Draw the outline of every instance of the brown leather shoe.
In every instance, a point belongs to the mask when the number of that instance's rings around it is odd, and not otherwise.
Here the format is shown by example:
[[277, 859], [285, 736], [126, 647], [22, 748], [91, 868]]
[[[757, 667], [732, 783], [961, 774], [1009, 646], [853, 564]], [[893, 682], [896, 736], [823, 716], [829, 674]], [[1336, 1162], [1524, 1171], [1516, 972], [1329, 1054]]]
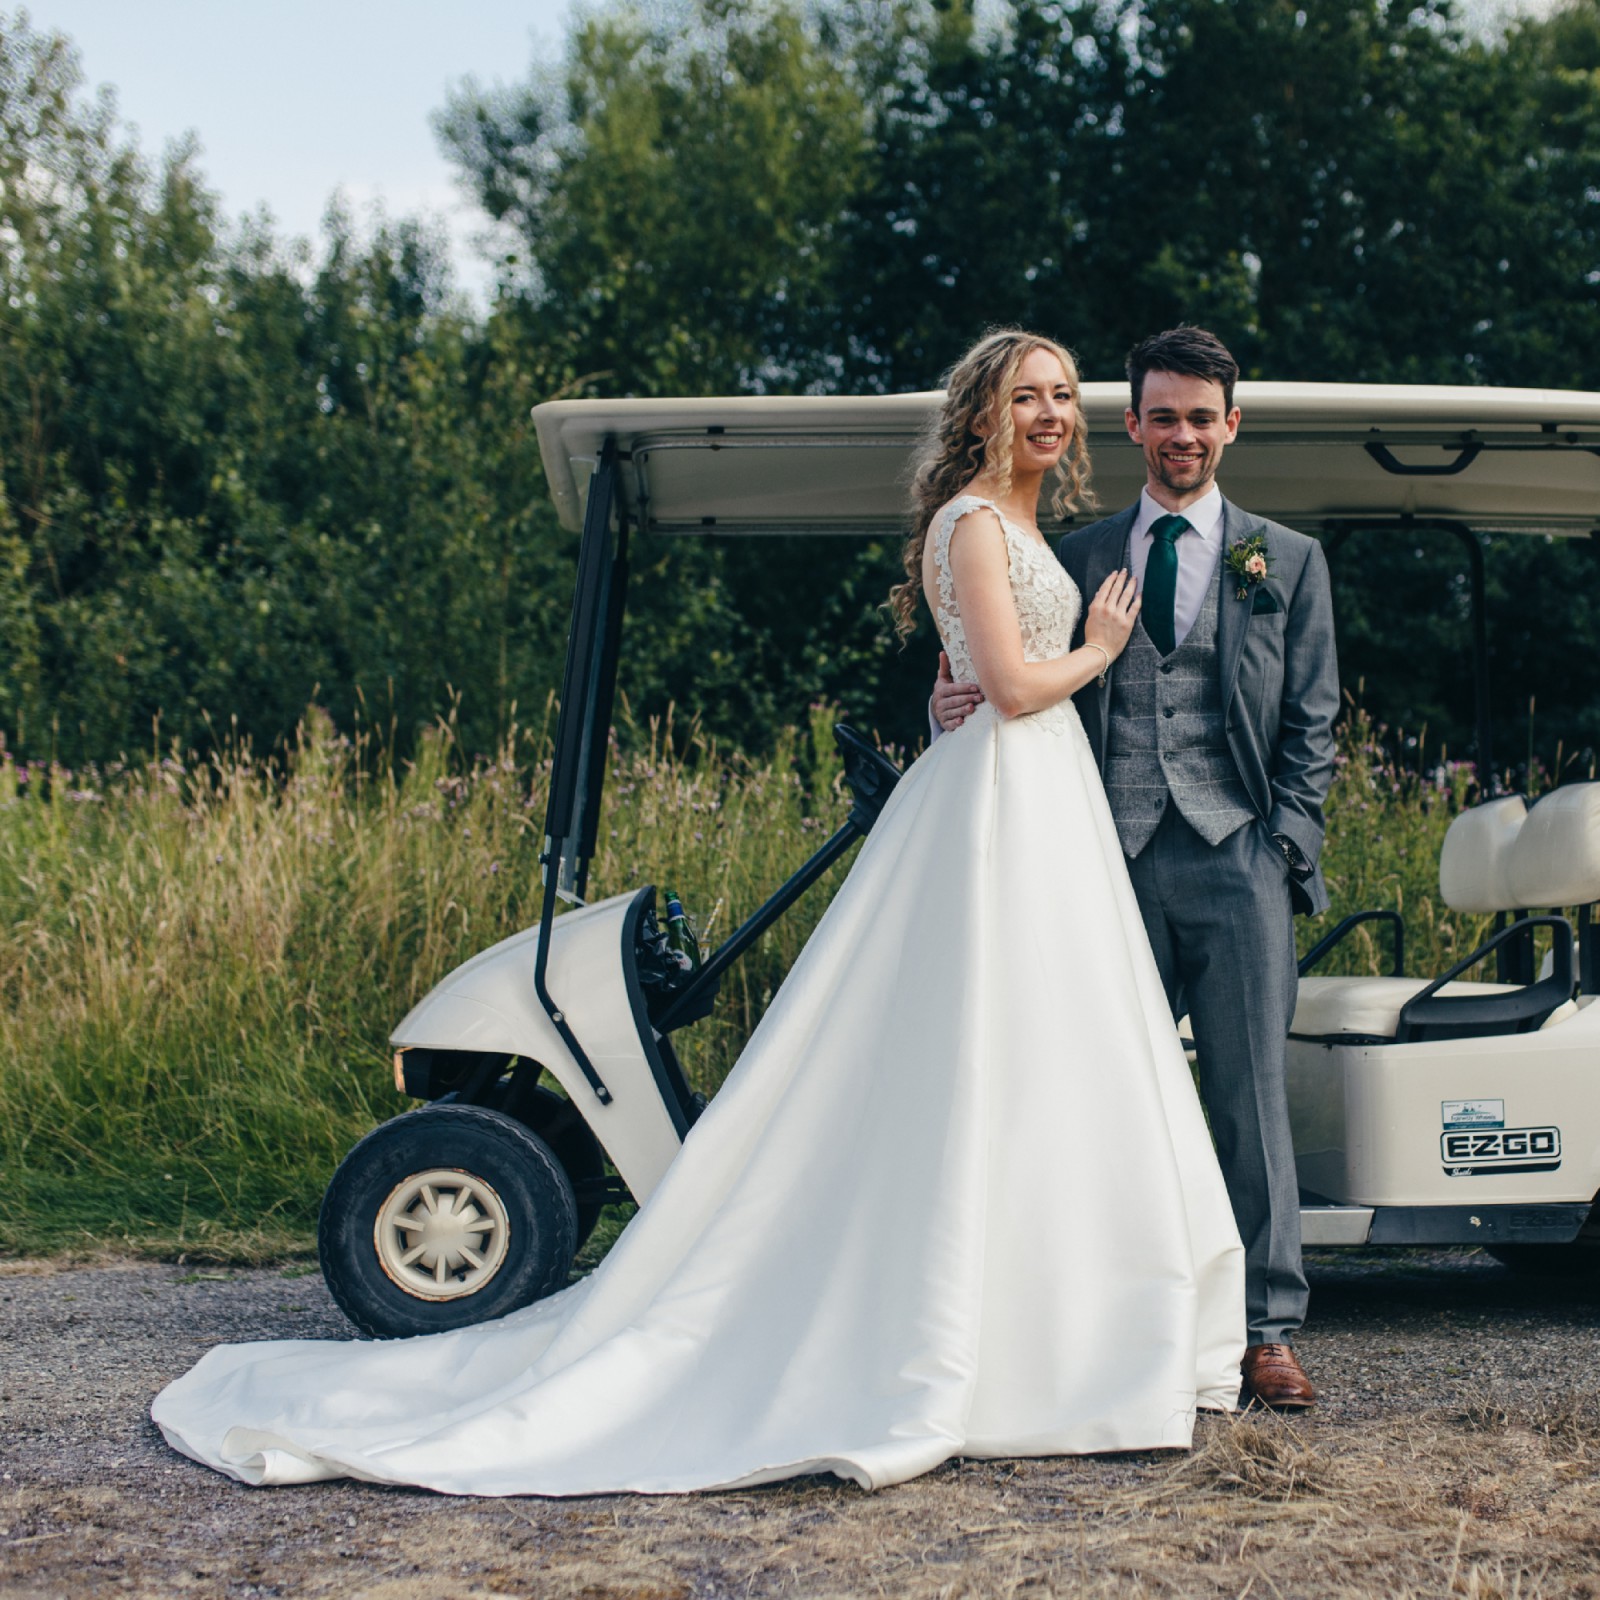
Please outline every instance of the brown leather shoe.
[[1281, 1342], [1248, 1347], [1241, 1363], [1242, 1378], [1241, 1401], [1246, 1405], [1254, 1401], [1275, 1410], [1308, 1409], [1316, 1405], [1315, 1392], [1290, 1346]]

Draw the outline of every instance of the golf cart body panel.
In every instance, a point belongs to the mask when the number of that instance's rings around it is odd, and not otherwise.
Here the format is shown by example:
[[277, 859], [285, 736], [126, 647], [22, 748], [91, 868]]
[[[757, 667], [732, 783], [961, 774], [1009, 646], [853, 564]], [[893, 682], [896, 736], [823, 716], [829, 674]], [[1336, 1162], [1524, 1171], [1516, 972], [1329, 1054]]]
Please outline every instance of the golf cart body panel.
[[1540, 1204], [1557, 1201], [1588, 1204], [1600, 1189], [1600, 1010], [1589, 995], [1533, 1034], [1391, 1044], [1337, 1042], [1292, 1037], [1288, 1054], [1288, 1091], [1293, 1114], [1299, 1181], [1304, 1190], [1337, 1203], [1376, 1207]]
[[403, 1019], [390, 1038], [394, 1050], [426, 1049], [479, 1052], [537, 1063], [555, 1079], [592, 1128], [630, 1192], [641, 1202], [652, 1192], [679, 1149], [685, 1126], [682, 1112], [674, 1119], [671, 1093], [662, 1094], [660, 1059], [652, 1060], [635, 1012], [637, 994], [629, 986], [633, 939], [630, 925], [647, 890], [624, 894], [568, 912], [556, 921], [550, 940], [549, 983], [564, 998], [568, 1019], [613, 1095], [609, 1105], [600, 1101], [540, 1004], [532, 981], [540, 928], [529, 928], [488, 948], [449, 974]]
[[[1439, 977], [1319, 977], [1307, 973], [1340, 936], [1339, 928], [1305, 957], [1287, 1053], [1288, 1093], [1301, 1189], [1329, 1202], [1374, 1207], [1373, 1238], [1394, 1223], [1405, 1242], [1564, 1242], [1578, 1234], [1600, 1189], [1600, 1026], [1591, 907], [1600, 897], [1600, 784], [1589, 780], [1557, 788], [1530, 805], [1521, 796], [1496, 797], [1457, 815], [1446, 834], [1439, 865], [1441, 899], [1454, 910], [1497, 916], [1501, 926], [1488, 942]], [[1521, 982], [1466, 976], [1503, 952], [1522, 960]], [[1553, 943], [1541, 971], [1532, 971], [1532, 933], [1548, 926]], [[1571, 927], [1559, 914], [1529, 915], [1549, 905], [1579, 907], [1577, 961]], [[1395, 965], [1404, 961], [1396, 917]]]

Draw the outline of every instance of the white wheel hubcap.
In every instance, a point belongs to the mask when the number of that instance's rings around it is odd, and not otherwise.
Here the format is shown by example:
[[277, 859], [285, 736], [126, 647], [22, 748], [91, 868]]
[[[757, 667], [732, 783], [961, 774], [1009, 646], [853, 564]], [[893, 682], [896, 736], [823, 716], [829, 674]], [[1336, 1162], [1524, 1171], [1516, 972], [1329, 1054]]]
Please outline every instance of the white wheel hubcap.
[[432, 1301], [444, 1301], [481, 1291], [504, 1263], [509, 1243], [509, 1218], [503, 1202], [487, 1181], [458, 1169], [436, 1169], [410, 1176], [395, 1187], [378, 1213], [374, 1235], [377, 1256], [386, 1274], [411, 1296]]

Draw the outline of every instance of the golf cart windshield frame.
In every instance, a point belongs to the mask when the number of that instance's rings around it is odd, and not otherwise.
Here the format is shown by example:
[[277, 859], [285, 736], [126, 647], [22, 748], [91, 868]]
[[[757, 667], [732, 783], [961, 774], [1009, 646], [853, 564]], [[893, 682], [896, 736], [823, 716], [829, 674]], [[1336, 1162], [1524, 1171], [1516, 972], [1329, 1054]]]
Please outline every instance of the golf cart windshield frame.
[[548, 989], [547, 974], [551, 932], [558, 898], [581, 904], [587, 896], [588, 873], [595, 847], [613, 707], [627, 579], [628, 521], [618, 490], [621, 455], [614, 440], [606, 440], [591, 483], [584, 520], [552, 762], [542, 865], [544, 890], [534, 974], [537, 997], [600, 1102], [610, 1104], [611, 1095]]

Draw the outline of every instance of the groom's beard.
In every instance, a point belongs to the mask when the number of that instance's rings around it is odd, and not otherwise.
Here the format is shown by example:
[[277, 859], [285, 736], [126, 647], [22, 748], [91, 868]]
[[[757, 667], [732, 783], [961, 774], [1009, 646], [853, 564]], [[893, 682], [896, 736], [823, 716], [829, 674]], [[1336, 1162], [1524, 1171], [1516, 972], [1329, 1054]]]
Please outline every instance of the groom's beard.
[[1206, 492], [1214, 479], [1220, 460], [1220, 451], [1204, 455], [1194, 462], [1180, 467], [1157, 452], [1153, 463], [1157, 480], [1166, 488], [1176, 494], [1187, 495]]

